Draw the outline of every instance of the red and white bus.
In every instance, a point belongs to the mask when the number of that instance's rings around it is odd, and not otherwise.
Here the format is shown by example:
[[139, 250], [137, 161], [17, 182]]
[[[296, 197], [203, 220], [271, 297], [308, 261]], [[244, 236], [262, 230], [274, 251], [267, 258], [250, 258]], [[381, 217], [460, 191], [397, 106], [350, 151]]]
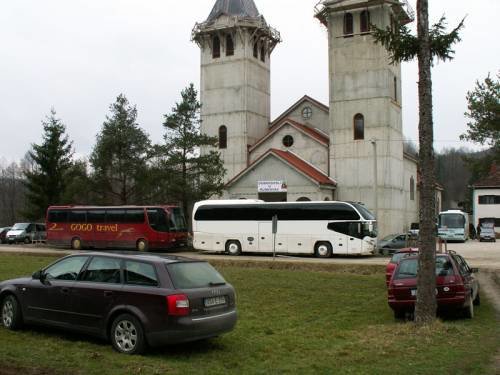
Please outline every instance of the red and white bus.
[[47, 211], [46, 223], [47, 227], [47, 243], [51, 245], [69, 247], [76, 250], [84, 248], [132, 248], [142, 252], [151, 249], [166, 249], [183, 247], [187, 246], [187, 228], [182, 209], [176, 206], [125, 206], [109, 207], [87, 206], [50, 206]]

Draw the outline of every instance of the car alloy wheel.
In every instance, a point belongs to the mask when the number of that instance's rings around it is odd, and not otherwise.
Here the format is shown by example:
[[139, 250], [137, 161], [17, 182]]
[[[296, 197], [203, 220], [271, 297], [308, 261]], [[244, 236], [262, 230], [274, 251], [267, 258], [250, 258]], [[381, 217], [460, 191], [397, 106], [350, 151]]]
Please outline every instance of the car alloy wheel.
[[9, 294], [3, 301], [1, 307], [1, 321], [4, 327], [11, 330], [15, 330], [19, 328], [22, 324], [22, 318], [21, 314], [20, 307], [15, 297]]
[[139, 354], [143, 352], [145, 345], [145, 341], [142, 327], [139, 321], [134, 316], [127, 314], [125, 314], [120, 316], [114, 321], [111, 332], [111, 338], [113, 346], [119, 352], [126, 354]]

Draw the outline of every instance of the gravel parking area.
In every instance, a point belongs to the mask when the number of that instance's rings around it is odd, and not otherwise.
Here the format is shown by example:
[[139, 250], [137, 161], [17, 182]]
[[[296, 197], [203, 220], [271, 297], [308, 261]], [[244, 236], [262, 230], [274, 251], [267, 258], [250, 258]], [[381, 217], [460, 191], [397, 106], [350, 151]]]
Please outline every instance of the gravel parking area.
[[[472, 267], [500, 271], [500, 240], [495, 243], [490, 243], [474, 241], [469, 241], [465, 243], [452, 243], [447, 245], [448, 250], [453, 250], [462, 255], [469, 263]], [[316, 263], [350, 264], [371, 265], [384, 265], [388, 262], [388, 257], [380, 256], [367, 257], [351, 256], [339, 256], [329, 259], [318, 259], [313, 257], [303, 256], [299, 257], [293, 256], [277, 256], [276, 261]], [[51, 248], [41, 244], [33, 245], [0, 245], [0, 253], [5, 252], [45, 254], [55, 254], [63, 255], [73, 253], [72, 250]], [[175, 254], [196, 258], [200, 258], [208, 260], [229, 258], [233, 260], [252, 261], [267, 261], [272, 260], [272, 256], [256, 254], [233, 257], [221, 254], [202, 253], [194, 252], [183, 252]]]

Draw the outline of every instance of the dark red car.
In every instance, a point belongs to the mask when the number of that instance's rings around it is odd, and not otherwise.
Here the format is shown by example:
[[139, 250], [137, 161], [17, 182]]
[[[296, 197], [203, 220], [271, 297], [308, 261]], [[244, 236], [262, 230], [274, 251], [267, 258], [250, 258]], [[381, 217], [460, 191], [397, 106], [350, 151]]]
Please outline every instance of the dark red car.
[[[453, 252], [445, 254], [438, 254], [436, 257], [436, 293], [438, 310], [450, 310], [461, 311], [466, 318], [472, 318], [474, 315], [474, 305], [480, 305], [479, 284], [474, 275], [479, 270], [470, 268], [466, 261], [459, 255]], [[416, 299], [417, 291], [418, 256], [409, 256], [400, 260], [392, 276], [388, 289], [388, 302], [394, 313], [396, 319], [401, 319], [405, 317], [407, 313], [413, 313]]]
[[7, 242], [6, 236], [8, 231], [12, 228], [10, 227], [2, 227], [4, 228], [0, 228], [0, 243], [3, 244]]
[[409, 256], [413, 254], [418, 254], [418, 248], [405, 248], [395, 252], [392, 256], [389, 262], [386, 267], [386, 285], [388, 286], [393, 273], [396, 268], [399, 261], [405, 257]]
[[237, 319], [234, 290], [215, 269], [206, 262], [179, 257], [91, 253], [65, 257], [30, 277], [0, 282], [0, 302], [1, 322], [5, 328], [14, 330], [26, 323], [42, 324], [98, 336], [110, 340], [114, 348], [121, 353], [134, 354], [143, 352], [147, 345], [153, 346], [199, 340], [214, 337], [233, 329]]

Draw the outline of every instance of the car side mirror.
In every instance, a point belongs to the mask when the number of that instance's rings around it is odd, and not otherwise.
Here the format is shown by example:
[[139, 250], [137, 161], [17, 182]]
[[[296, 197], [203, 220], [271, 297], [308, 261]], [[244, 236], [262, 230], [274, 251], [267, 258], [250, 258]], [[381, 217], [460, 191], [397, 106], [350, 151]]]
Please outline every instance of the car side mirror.
[[471, 271], [473, 273], [479, 273], [479, 269], [477, 268], [472, 268]]
[[32, 279], [37, 280], [41, 280], [42, 271], [41, 270], [34, 272], [32, 275]]

